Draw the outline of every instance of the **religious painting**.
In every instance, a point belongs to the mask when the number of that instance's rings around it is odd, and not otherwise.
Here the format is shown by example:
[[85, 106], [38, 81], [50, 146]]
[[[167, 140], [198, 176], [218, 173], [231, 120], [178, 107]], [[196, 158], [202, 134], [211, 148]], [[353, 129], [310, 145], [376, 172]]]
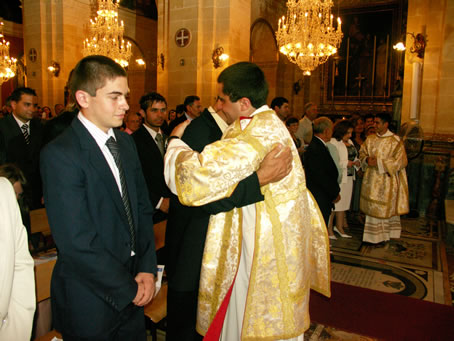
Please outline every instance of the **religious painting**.
[[341, 13], [343, 38], [337, 54], [328, 61], [327, 94], [327, 100], [354, 102], [386, 101], [393, 90], [393, 82], [396, 72], [396, 57], [392, 45], [400, 34], [400, 30], [397, 29], [397, 7], [388, 6], [352, 10]]

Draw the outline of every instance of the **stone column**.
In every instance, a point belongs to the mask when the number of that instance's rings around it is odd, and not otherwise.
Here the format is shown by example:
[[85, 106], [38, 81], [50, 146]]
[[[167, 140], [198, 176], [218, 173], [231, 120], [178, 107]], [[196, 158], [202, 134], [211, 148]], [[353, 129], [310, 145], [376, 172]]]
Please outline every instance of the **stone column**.
[[[183, 103], [185, 97], [189, 95], [197, 95], [201, 97], [202, 105], [206, 107], [212, 104], [216, 93], [217, 76], [226, 66], [241, 61], [249, 61], [249, 51], [251, 6], [249, 1], [233, 0], [208, 0], [204, 1], [190, 0], [158, 0], [158, 55], [163, 52], [165, 60], [164, 70], [158, 67], [158, 90], [167, 98], [169, 107], [173, 108], [178, 104]], [[213, 50], [219, 46], [223, 47], [226, 54], [230, 56], [229, 60], [220, 68], [214, 68], [212, 57]], [[190, 33], [190, 40], [188, 45], [180, 48], [175, 39], [176, 33], [183, 28], [187, 29]]]
[[[24, 53], [26, 57], [28, 87], [36, 89], [38, 96], [39, 105], [49, 105], [54, 112], [53, 104], [64, 103], [64, 88], [70, 72], [82, 55], [85, 22], [81, 22], [81, 18], [90, 18], [90, 11], [89, 0], [39, 0], [23, 0], [23, 23]], [[53, 61], [58, 62], [60, 66], [60, 72], [57, 78], [46, 69]], [[36, 50], [36, 58], [33, 62], [35, 53], [31, 49]]]

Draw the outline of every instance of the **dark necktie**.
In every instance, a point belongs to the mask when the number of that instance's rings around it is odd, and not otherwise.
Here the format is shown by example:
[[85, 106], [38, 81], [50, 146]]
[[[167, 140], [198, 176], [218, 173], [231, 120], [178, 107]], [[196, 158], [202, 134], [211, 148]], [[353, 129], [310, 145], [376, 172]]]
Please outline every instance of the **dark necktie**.
[[131, 241], [131, 247], [132, 251], [135, 251], [135, 232], [130, 204], [127, 188], [125, 177], [121, 161], [119, 148], [117, 143], [113, 137], [111, 137], [107, 140], [106, 145], [110, 151], [115, 161], [117, 167], [119, 171], [122, 195], [122, 199], [128, 221], [130, 235]]
[[31, 144], [30, 143], [30, 136], [28, 132], [28, 126], [25, 124], [24, 123], [21, 127], [24, 138], [27, 145]]
[[164, 156], [164, 140], [162, 135], [163, 134], [157, 133], [156, 138], [157, 145], [159, 149], [162, 156]]

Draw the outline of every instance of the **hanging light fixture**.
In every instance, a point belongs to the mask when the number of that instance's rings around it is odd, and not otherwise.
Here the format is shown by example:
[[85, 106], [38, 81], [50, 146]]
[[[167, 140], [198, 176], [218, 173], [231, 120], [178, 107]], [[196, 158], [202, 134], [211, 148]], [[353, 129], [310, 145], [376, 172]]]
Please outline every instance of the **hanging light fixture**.
[[287, 19], [284, 15], [279, 21], [276, 36], [280, 52], [284, 54], [293, 63], [297, 64], [299, 68], [307, 74], [314, 70], [317, 66], [326, 62], [330, 55], [335, 54], [343, 36], [341, 29], [341, 19], [337, 18], [338, 23], [336, 28], [333, 27], [333, 16], [330, 11], [333, 6], [332, 0], [287, 0]]
[[123, 39], [124, 25], [123, 21], [119, 22], [118, 17], [119, 0], [97, 0], [98, 6], [97, 16], [94, 20], [90, 18], [89, 33], [89, 38], [85, 38], [83, 53], [84, 56], [93, 55], [103, 55], [111, 58], [124, 67], [128, 67], [131, 54], [131, 44]]
[[4, 82], [15, 76], [16, 68], [16, 59], [10, 57], [9, 52], [9, 45], [11, 44], [4, 39], [3, 28], [3, 22], [0, 22], [0, 86]]

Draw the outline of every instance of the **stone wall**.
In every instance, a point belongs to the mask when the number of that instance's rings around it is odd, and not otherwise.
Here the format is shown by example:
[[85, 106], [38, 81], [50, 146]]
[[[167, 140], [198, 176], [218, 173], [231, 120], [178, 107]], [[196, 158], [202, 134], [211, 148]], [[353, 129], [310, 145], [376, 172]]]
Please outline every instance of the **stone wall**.
[[[409, 0], [408, 9], [407, 32], [420, 33], [425, 33], [427, 37], [427, 46], [424, 58], [421, 93], [420, 114], [419, 119], [427, 139], [451, 141], [454, 137], [454, 33], [454, 2], [449, 0], [432, 1], [428, 0]], [[407, 121], [410, 117], [410, 96], [412, 85], [412, 54], [408, 49], [413, 43], [413, 39], [407, 34], [406, 44], [407, 48], [406, 52], [403, 96], [402, 121]]]
[[[39, 105], [49, 105], [52, 109], [55, 103], [64, 103], [64, 88], [71, 71], [82, 57], [83, 42], [87, 34], [87, 25], [95, 12], [92, 0], [63, 0], [45, 1], [23, 0], [23, 33], [27, 67], [27, 85], [37, 90]], [[119, 19], [124, 21], [125, 25], [124, 36], [131, 39], [144, 57], [146, 64], [146, 68], [138, 71], [131, 66], [130, 83], [130, 111], [138, 111], [139, 107], [138, 102], [140, 97], [144, 92], [156, 89], [156, 39], [157, 25], [156, 21], [137, 15], [134, 11], [120, 7], [119, 14]], [[57, 78], [46, 70], [52, 61], [58, 62], [62, 70]], [[29, 58], [29, 53], [32, 48], [36, 50], [37, 54], [36, 62]], [[136, 63], [132, 57], [130, 63]]]

